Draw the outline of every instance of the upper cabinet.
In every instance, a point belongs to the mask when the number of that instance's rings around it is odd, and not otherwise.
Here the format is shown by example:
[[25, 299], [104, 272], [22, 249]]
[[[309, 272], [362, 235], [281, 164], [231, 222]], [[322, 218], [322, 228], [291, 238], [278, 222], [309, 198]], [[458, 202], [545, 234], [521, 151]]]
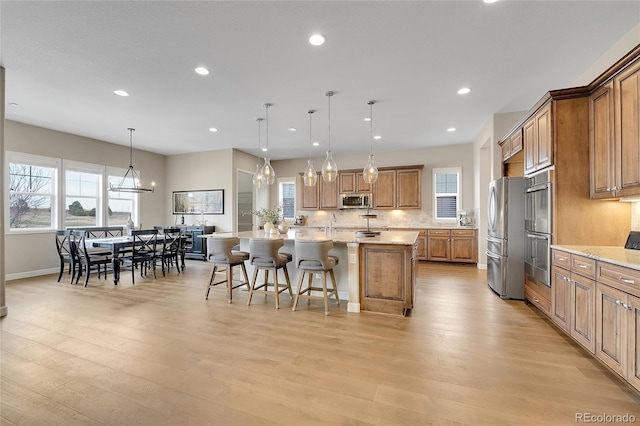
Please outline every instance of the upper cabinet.
[[383, 170], [379, 170], [378, 179], [374, 185], [373, 198], [374, 209], [420, 209], [422, 205], [421, 203], [422, 181], [422, 167], [418, 166], [409, 166], [411, 167]]
[[300, 210], [319, 210], [319, 182], [323, 179], [319, 175], [317, 185], [311, 186], [301, 185], [301, 189], [300, 193], [301, 195], [300, 206]]
[[640, 195], [640, 60], [637, 60], [592, 92], [589, 98], [590, 148], [590, 193], [592, 199], [613, 198]]
[[339, 172], [339, 193], [372, 193], [372, 185], [365, 182], [362, 176], [362, 172]]
[[341, 180], [337, 179], [331, 182], [323, 180], [321, 176], [319, 176], [317, 184], [319, 188], [319, 209], [323, 210], [328, 209], [338, 209], [338, 186]]
[[523, 129], [523, 133], [524, 155], [525, 159], [524, 170], [525, 175], [541, 170], [553, 165], [553, 150], [552, 127], [552, 102], [546, 102], [533, 117], [524, 124]]
[[515, 155], [522, 151], [523, 147], [522, 129], [518, 129], [515, 133], [500, 142], [501, 149], [503, 162], [507, 162]]

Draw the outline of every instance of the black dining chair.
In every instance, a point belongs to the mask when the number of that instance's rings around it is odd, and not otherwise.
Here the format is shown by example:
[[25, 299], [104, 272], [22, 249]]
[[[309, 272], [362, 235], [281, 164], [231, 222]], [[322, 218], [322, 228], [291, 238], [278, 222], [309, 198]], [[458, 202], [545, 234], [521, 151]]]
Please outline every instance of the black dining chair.
[[125, 256], [120, 258], [122, 264], [131, 268], [132, 276], [132, 282], [135, 283], [135, 269], [140, 267], [140, 276], [146, 275], [148, 268], [152, 268], [154, 280], [156, 277], [155, 269], [156, 265], [158, 232], [157, 228], [148, 230], [133, 230], [131, 234], [133, 239], [131, 250]]
[[60, 281], [65, 269], [65, 264], [69, 264], [69, 274], [71, 274], [71, 283], [75, 279], [77, 264], [77, 259], [74, 255], [72, 248], [72, 244], [73, 232], [68, 230], [60, 230], [56, 232], [55, 238], [57, 251], [60, 261], [60, 269], [57, 281], [60, 282]]
[[73, 233], [74, 238], [71, 244], [73, 254], [78, 258], [78, 270], [76, 276], [76, 284], [77, 284], [84, 270], [85, 276], [84, 287], [87, 287], [91, 271], [98, 271], [98, 278], [100, 278], [104, 269], [104, 278], [107, 279], [107, 274], [108, 268], [112, 261], [110, 255], [99, 254], [95, 254], [89, 249], [87, 249], [86, 240], [87, 233], [84, 231], [77, 231]]
[[162, 249], [157, 251], [160, 253], [160, 259], [162, 267], [162, 273], [165, 277], [165, 267], [168, 269], [175, 262], [178, 273], [180, 273], [180, 266], [179, 257], [181, 253], [181, 233], [180, 229], [176, 227], [177, 228], [163, 228], [163, 234]]

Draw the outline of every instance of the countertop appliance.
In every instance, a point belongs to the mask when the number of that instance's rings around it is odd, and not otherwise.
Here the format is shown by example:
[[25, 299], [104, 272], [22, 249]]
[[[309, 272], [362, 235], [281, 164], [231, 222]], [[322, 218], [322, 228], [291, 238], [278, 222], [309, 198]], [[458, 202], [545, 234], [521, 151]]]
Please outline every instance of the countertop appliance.
[[489, 287], [503, 299], [524, 299], [524, 213], [525, 179], [518, 177], [504, 177], [490, 183], [489, 188], [487, 254], [487, 278]]
[[372, 202], [372, 194], [368, 193], [355, 194], [347, 193], [341, 193], [339, 199], [340, 204], [339, 207], [341, 209], [365, 209], [373, 207]]
[[551, 287], [550, 269], [551, 261], [552, 227], [552, 185], [549, 172], [544, 172], [526, 180], [525, 205], [525, 272], [528, 277], [546, 286]]

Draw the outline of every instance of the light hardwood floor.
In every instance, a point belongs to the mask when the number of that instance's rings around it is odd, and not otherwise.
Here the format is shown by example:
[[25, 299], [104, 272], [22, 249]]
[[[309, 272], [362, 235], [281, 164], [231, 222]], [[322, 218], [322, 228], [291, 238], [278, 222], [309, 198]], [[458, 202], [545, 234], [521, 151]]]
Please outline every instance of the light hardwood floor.
[[101, 424], [118, 425], [160, 425], [377, 424], [386, 425], [461, 424], [477, 425], [490, 424], [538, 425], [574, 424], [576, 413], [632, 414], [640, 422], [640, 397], [535, 310], [519, 301], [502, 301], [486, 286], [486, 273], [470, 265], [420, 263], [414, 311], [406, 318], [375, 314], [347, 314], [345, 303], [336, 308], [332, 302], [329, 317], [323, 314], [322, 300], [299, 304], [299, 310], [292, 313], [290, 297], [283, 294], [280, 311], [275, 311], [273, 297], [254, 297], [251, 307], [246, 307], [247, 291], [237, 291], [230, 306], [222, 286], [212, 289], [209, 300], [203, 300], [211, 266], [192, 260], [182, 275], [173, 270], [163, 279], [137, 279], [133, 286], [127, 273], [119, 286], [92, 276], [88, 288], [56, 282], [57, 275], [7, 282], [8, 315], [1, 320], [1, 423], [45, 425]]

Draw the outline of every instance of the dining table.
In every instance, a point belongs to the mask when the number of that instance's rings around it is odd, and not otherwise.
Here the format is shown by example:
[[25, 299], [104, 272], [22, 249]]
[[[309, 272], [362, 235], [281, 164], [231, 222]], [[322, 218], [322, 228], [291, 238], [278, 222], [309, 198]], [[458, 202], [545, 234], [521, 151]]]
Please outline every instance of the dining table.
[[[86, 242], [94, 247], [106, 248], [110, 250], [112, 254], [112, 265], [114, 285], [118, 285], [120, 278], [121, 255], [129, 253], [131, 248], [134, 244], [134, 236], [120, 236], [118, 237], [111, 237], [87, 239]], [[185, 269], [185, 251], [180, 249], [181, 264], [181, 268]], [[157, 243], [162, 243], [165, 238], [161, 235], [157, 235]], [[181, 246], [186, 242], [186, 236], [181, 236]]]

